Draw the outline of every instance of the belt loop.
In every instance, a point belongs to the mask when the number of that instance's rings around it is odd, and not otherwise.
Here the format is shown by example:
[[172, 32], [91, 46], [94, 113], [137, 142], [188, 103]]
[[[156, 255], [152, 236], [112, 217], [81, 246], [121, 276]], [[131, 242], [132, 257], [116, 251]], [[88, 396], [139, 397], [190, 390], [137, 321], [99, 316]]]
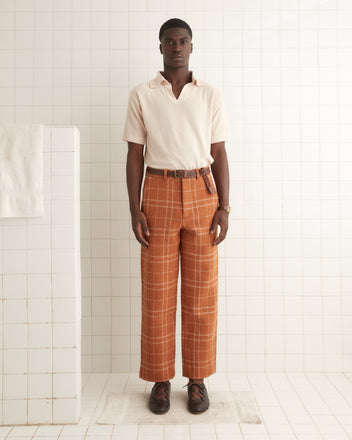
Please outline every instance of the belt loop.
[[197, 180], [199, 176], [199, 171], [200, 170], [196, 169], [196, 176]]
[[164, 171], [164, 180], [168, 179], [167, 178], [167, 170], [166, 169], [162, 170]]

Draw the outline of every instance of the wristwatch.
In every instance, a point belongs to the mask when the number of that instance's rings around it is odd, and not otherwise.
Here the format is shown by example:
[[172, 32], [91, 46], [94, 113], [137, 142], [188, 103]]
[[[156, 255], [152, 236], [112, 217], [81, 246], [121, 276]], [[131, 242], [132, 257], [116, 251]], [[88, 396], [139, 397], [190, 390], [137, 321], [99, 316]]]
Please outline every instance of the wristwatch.
[[231, 207], [230, 205], [226, 205], [220, 208], [224, 210], [228, 213], [232, 212], [231, 211]]

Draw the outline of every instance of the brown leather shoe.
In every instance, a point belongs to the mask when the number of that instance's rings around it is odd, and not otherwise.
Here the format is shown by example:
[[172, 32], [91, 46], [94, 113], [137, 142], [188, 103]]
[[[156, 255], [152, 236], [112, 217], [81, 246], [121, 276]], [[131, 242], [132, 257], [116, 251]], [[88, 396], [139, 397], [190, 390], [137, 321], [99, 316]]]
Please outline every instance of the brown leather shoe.
[[204, 383], [199, 384], [192, 382], [187, 383], [188, 391], [188, 409], [191, 413], [195, 414], [199, 414], [205, 412], [209, 407], [209, 399], [206, 387]]
[[170, 381], [166, 381], [162, 382], [156, 382], [153, 387], [150, 395], [149, 402], [149, 409], [156, 414], [163, 414], [167, 412], [170, 408], [170, 402], [169, 397], [171, 386]]

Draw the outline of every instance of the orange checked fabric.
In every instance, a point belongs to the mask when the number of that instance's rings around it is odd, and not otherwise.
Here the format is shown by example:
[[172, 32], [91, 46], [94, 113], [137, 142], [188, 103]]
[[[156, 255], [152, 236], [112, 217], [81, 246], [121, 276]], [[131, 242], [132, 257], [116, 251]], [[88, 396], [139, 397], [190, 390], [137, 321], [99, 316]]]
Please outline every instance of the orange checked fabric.
[[[218, 303], [217, 293], [218, 285], [218, 255], [217, 246], [212, 246], [216, 234], [208, 233], [218, 205], [218, 194], [209, 192], [202, 177], [181, 178], [152, 175], [147, 172], [144, 183], [142, 201], [142, 210], [146, 215], [150, 232], [149, 249], [141, 248], [142, 300], [141, 346], [141, 360], [139, 377], [145, 380], [154, 382], [171, 380], [175, 374], [175, 340], [177, 297], [177, 285], [179, 264], [181, 260], [182, 372], [183, 376], [190, 378], [204, 378], [216, 372], [217, 323]], [[211, 174], [207, 175], [215, 189]]]

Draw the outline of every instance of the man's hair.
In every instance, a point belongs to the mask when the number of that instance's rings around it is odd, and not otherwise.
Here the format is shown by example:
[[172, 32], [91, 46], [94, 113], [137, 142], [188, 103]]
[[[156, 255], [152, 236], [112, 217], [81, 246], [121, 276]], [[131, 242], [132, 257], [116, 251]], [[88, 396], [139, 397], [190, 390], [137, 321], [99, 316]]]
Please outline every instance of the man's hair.
[[180, 19], [176, 18], [172, 18], [165, 22], [161, 27], [159, 33], [159, 40], [161, 41], [162, 38], [165, 31], [170, 28], [186, 28], [192, 41], [192, 31], [189, 25], [184, 21]]

